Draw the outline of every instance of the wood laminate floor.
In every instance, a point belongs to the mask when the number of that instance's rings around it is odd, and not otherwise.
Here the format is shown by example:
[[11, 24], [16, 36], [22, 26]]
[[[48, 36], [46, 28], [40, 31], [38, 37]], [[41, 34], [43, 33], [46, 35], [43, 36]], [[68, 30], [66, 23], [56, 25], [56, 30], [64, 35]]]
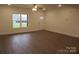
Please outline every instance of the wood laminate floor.
[[38, 31], [34, 32], [26, 33], [19, 34], [9, 35], [0, 36], [0, 53], [7, 54], [7, 53], [12, 54], [33, 54], [31, 53], [36, 54], [51, 54], [58, 53], [56, 54], [63, 53], [79, 53], [79, 38], [70, 37], [65, 35], [59, 34], [56, 33], [43, 30], [42, 31]]

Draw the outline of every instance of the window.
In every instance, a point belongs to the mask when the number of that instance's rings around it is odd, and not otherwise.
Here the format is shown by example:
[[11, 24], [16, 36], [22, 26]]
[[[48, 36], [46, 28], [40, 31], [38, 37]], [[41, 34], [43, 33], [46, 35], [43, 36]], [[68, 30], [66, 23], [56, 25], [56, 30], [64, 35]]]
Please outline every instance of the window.
[[28, 23], [27, 19], [27, 15], [25, 14], [21, 14], [21, 24], [22, 22], [21, 27], [27, 27], [27, 21]]
[[14, 28], [26, 28], [28, 24], [28, 18], [27, 14], [12, 14], [13, 27]]

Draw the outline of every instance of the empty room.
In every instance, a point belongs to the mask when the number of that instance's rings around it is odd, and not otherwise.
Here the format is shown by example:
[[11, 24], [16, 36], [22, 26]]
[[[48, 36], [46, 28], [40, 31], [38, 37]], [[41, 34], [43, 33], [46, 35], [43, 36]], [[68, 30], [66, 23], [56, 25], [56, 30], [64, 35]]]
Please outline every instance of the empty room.
[[79, 52], [79, 5], [77, 4], [0, 4], [0, 54], [78, 54]]

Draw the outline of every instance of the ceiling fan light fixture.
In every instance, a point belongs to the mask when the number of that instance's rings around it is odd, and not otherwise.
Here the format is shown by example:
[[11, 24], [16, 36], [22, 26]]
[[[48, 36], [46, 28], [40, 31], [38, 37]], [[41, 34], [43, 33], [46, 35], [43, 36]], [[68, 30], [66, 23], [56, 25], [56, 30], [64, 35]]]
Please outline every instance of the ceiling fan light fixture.
[[37, 11], [37, 8], [32, 8], [32, 11]]
[[34, 8], [37, 8], [37, 5], [35, 5]]
[[32, 9], [32, 11], [37, 11], [37, 5], [35, 3], [34, 6]]

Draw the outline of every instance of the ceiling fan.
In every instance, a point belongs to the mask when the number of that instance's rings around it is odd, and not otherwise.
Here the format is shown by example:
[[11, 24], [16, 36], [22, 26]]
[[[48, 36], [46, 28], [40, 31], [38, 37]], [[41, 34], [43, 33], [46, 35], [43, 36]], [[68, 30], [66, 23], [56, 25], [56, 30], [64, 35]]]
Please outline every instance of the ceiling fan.
[[32, 12], [33, 11], [37, 11], [37, 9], [40, 9], [44, 11], [47, 9], [43, 7], [39, 7], [37, 4], [33, 4]]
[[37, 6], [38, 5], [34, 4], [32, 10], [33, 11], [37, 11]]

